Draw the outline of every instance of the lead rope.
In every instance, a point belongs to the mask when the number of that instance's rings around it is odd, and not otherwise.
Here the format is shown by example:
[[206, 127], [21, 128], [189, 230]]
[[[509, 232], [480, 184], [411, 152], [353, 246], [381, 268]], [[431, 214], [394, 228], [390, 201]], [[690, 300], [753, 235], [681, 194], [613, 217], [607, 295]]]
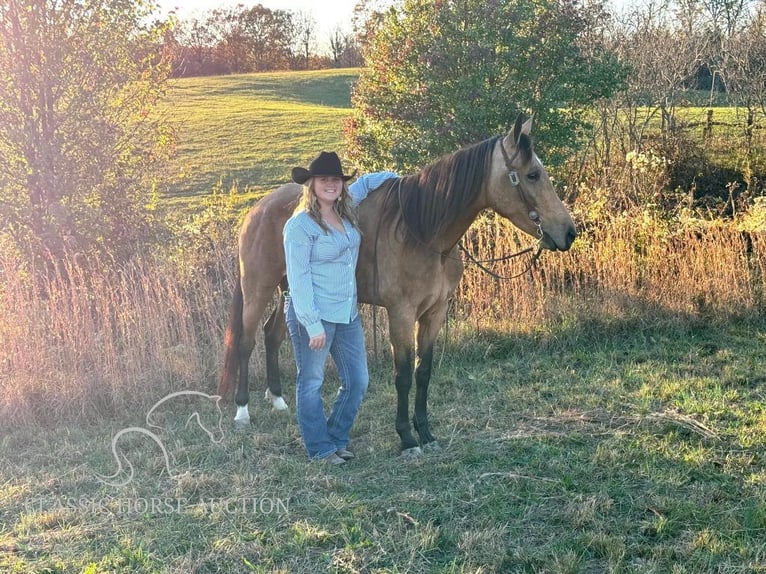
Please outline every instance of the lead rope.
[[534, 251], [534, 253], [530, 259], [529, 263], [521, 272], [508, 276], [504, 276], [494, 272], [485, 266], [483, 261], [477, 259], [459, 242], [460, 249], [465, 253], [469, 260], [486, 273], [496, 279], [501, 280], [511, 280], [522, 276], [531, 271], [535, 265], [542, 252], [542, 245], [539, 241], [536, 247], [531, 246], [517, 253], [500, 258], [488, 260], [486, 262], [494, 262], [507, 260]]

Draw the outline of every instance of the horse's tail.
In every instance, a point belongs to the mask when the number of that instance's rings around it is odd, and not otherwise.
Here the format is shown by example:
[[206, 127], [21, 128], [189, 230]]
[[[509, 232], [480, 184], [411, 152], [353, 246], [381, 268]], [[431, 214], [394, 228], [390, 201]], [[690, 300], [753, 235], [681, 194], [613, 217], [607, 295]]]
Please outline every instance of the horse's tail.
[[224, 400], [230, 399], [232, 395], [235, 381], [239, 372], [240, 344], [243, 332], [242, 316], [243, 312], [243, 296], [239, 271], [237, 271], [232, 301], [229, 314], [228, 322], [224, 338], [224, 357], [223, 366], [217, 392]]

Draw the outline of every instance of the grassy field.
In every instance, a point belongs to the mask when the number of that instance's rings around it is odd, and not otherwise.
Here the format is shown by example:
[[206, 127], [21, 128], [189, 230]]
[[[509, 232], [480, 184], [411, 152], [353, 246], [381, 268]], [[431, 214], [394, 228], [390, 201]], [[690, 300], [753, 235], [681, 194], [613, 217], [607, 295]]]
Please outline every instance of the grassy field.
[[271, 189], [288, 181], [292, 166], [305, 165], [322, 149], [341, 149], [343, 121], [350, 114], [350, 90], [359, 70], [349, 69], [326, 72], [295, 72], [287, 83], [283, 74], [266, 74], [184, 79], [174, 82], [169, 90], [164, 114], [175, 124], [178, 141], [175, 158], [169, 167], [167, 181], [162, 192], [169, 205], [184, 204], [208, 192], [221, 181], [225, 190], [235, 183], [243, 196]]
[[[444, 449], [413, 461], [400, 458], [394, 424], [395, 396], [382, 316], [374, 334], [369, 308], [364, 310], [371, 350], [377, 338], [378, 357], [371, 356], [371, 385], [351, 439], [358, 459], [338, 469], [306, 462], [294, 416], [294, 368], [287, 344], [280, 359], [290, 413], [271, 413], [262, 399], [263, 355], [253, 356], [253, 426], [247, 433], [233, 432], [231, 405], [223, 405], [222, 419], [213, 401], [202, 395], [177, 397], [146, 417], [154, 404], [173, 392], [214, 392], [231, 280], [231, 246], [218, 246], [222, 255], [214, 272], [172, 270], [147, 261], [118, 274], [93, 277], [74, 269], [44, 297], [29, 288], [24, 275], [9, 273], [0, 291], [0, 572], [37, 573], [475, 573], [714, 573], [766, 572], [766, 319], [763, 314], [764, 241], [754, 237], [749, 254], [731, 229], [690, 234], [682, 247], [654, 234], [657, 225], [648, 218], [643, 222], [604, 222], [567, 254], [545, 254], [536, 278], [500, 283], [472, 271], [466, 275], [449, 329], [440, 336], [430, 397], [432, 427]], [[183, 208], [205, 199], [221, 177], [247, 191], [237, 202], [285, 180], [292, 166], [305, 164], [318, 149], [338, 146], [353, 71], [184, 80], [174, 86], [168, 111], [182, 119], [175, 183], [165, 191], [167, 204]], [[324, 388], [328, 400], [338, 385], [333, 375]]]
[[172, 453], [174, 478], [168, 477], [160, 448], [145, 436], [135, 436], [121, 445], [136, 472], [127, 487], [106, 487], [94, 475], [110, 475], [118, 468], [109, 448], [113, 435], [129, 424], [144, 426], [143, 413], [127, 413], [118, 421], [106, 421], [95, 413], [76, 425], [31, 427], [7, 432], [2, 439], [0, 570], [12, 572], [757, 572], [766, 569], [766, 470], [763, 460], [766, 432], [763, 391], [766, 342], [763, 326], [700, 324], [683, 332], [619, 321], [583, 338], [577, 325], [535, 338], [493, 334], [444, 359], [432, 386], [431, 410], [443, 451], [409, 463], [399, 459], [393, 424], [394, 392], [387, 367], [374, 366], [370, 392], [351, 437], [359, 460], [338, 470], [305, 463], [293, 414], [272, 414], [260, 403], [251, 432], [236, 435], [224, 424], [223, 440], [216, 445], [194, 424], [183, 427], [190, 408], [167, 411], [158, 433]]

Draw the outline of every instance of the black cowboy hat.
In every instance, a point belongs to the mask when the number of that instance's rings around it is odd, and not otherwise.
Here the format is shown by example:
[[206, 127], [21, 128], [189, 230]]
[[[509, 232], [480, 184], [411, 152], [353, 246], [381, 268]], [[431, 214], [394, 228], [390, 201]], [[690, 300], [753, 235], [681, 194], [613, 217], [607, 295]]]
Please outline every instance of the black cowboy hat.
[[299, 184], [303, 184], [312, 177], [319, 176], [326, 176], [339, 177], [345, 181], [352, 179], [356, 174], [356, 169], [352, 175], [344, 175], [339, 157], [335, 152], [328, 152], [322, 151], [318, 157], [311, 162], [308, 170], [301, 167], [296, 167], [292, 169], [292, 177], [293, 181]]

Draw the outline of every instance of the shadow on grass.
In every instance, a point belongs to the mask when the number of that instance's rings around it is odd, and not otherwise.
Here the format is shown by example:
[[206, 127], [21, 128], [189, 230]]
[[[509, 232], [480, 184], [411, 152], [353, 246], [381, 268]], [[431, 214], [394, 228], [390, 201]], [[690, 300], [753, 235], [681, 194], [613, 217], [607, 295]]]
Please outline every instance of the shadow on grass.
[[[292, 76], [283, 75], [276, 78], [268, 74], [263, 75], [255, 74], [234, 77], [224, 86], [219, 89], [212, 87], [207, 96], [222, 95], [229, 95], [237, 93], [254, 94], [260, 99], [272, 99], [278, 101], [287, 101], [345, 109], [351, 107], [350, 99], [353, 86], [358, 78], [358, 71], [350, 70], [346, 73], [340, 72], [335, 73], [330, 76], [326, 74], [296, 74]], [[285, 81], [286, 76], [290, 81]]]

